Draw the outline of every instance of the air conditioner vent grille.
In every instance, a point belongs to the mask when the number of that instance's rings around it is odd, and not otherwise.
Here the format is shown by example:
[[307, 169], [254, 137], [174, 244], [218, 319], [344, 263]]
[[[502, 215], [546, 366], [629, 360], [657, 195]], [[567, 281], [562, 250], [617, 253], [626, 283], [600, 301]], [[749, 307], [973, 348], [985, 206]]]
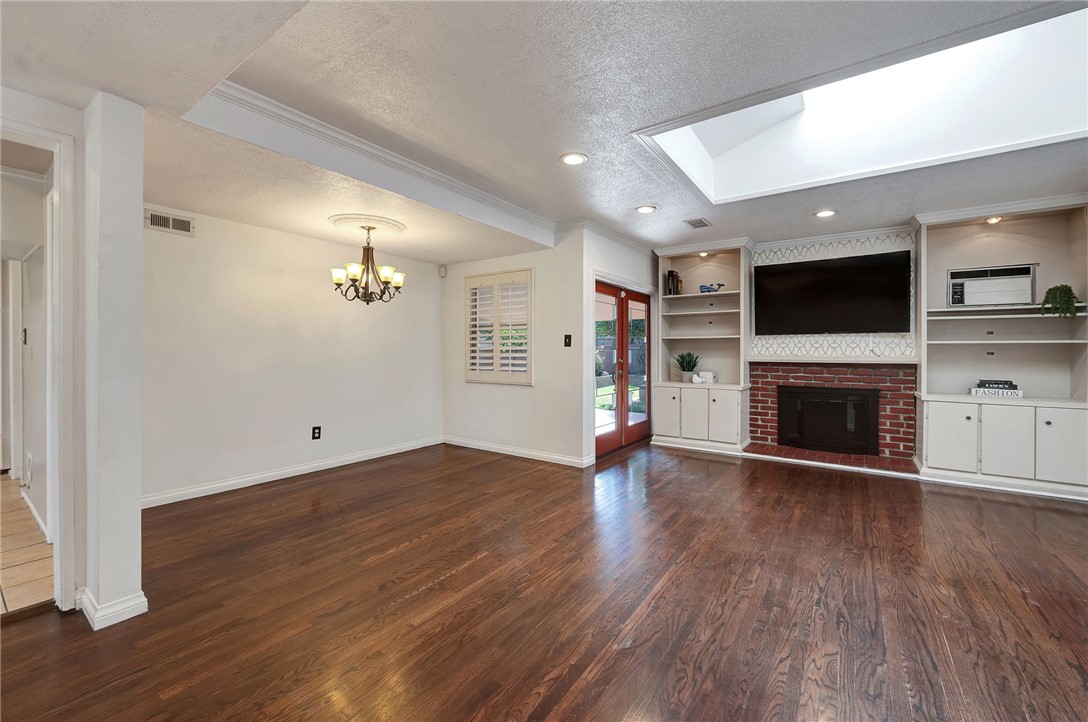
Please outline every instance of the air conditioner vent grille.
[[195, 228], [194, 219], [181, 216], [175, 216], [157, 211], [145, 209], [144, 215], [145, 227], [183, 235], [195, 236]]
[[697, 218], [693, 219], [688, 219], [684, 221], [687, 224], [692, 228], [697, 229], [709, 227], [712, 225], [707, 219], [703, 218]]

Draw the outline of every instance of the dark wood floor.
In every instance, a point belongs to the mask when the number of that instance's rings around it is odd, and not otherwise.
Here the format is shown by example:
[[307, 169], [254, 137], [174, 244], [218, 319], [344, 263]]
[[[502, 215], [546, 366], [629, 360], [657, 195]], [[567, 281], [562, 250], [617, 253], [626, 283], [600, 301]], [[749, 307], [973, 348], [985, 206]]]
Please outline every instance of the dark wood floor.
[[4, 720], [252, 719], [465, 720], [979, 720], [1088, 720], [1088, 506], [761, 461], [746, 461], [640, 447], [585, 471], [445, 445], [144, 512], [145, 586], [150, 614], [94, 634], [79, 615], [50, 613], [3, 628], [1, 710]]

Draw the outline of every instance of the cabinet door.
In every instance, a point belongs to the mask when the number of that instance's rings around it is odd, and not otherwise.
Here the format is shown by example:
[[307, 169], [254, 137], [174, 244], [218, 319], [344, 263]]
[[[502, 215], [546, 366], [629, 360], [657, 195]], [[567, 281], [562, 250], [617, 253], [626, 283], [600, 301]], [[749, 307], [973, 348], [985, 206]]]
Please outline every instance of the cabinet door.
[[972, 472], [976, 472], [978, 468], [978, 404], [946, 402], [929, 402], [927, 406], [926, 431], [926, 465], [935, 468]]
[[680, 437], [680, 390], [676, 388], [655, 386], [653, 390], [652, 422], [655, 435]]
[[681, 388], [681, 437], [689, 439], [708, 440], [708, 433], [709, 393], [707, 389], [693, 388]]
[[1088, 437], [1088, 410], [1047, 408], [1036, 408], [1036, 478], [1040, 480], [1088, 485], [1088, 453], [1086, 441]]
[[709, 390], [710, 401], [709, 410], [709, 440], [734, 444], [739, 443], [740, 392], [735, 390]]
[[1031, 479], [1035, 473], [1035, 408], [1022, 406], [982, 405], [979, 410], [981, 423], [981, 471], [986, 474]]

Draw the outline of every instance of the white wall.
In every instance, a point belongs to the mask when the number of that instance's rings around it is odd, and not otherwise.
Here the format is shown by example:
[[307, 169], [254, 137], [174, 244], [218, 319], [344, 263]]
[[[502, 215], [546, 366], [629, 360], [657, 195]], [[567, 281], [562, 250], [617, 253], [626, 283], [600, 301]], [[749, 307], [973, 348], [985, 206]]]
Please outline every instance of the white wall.
[[[197, 214], [195, 238], [145, 229], [143, 349], [143, 503], [163, 503], [440, 442], [443, 413], [440, 307], [442, 282], [435, 265], [392, 256], [395, 241], [376, 244], [377, 261], [408, 272], [403, 293], [389, 304], [348, 303], [334, 291], [327, 269], [359, 259], [360, 249]], [[311, 441], [311, 426], [322, 425], [322, 440]]]
[[45, 186], [44, 178], [35, 178], [30, 174], [4, 169], [0, 176], [0, 237], [5, 246], [14, 246], [23, 251], [13, 257], [9, 251], [4, 257], [10, 260], [19, 260], [29, 248], [29, 244], [42, 244], [44, 237], [44, 208]]
[[[447, 442], [576, 466], [587, 465], [581, 427], [583, 358], [583, 249], [581, 229], [560, 234], [555, 249], [448, 266], [443, 291], [444, 427]], [[465, 311], [464, 280], [467, 276], [532, 267], [534, 274], [534, 387], [465, 382]], [[563, 335], [572, 335], [572, 347], [563, 347]]]

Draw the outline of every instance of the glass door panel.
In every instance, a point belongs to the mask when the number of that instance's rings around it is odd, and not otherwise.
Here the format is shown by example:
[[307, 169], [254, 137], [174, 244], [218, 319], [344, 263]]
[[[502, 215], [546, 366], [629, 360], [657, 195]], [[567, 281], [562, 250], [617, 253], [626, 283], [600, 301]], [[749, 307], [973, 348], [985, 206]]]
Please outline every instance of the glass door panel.
[[596, 452], [599, 456], [648, 437], [650, 433], [649, 410], [650, 389], [648, 385], [649, 353], [649, 296], [598, 282], [596, 288], [594, 320], [595, 326], [594, 405], [596, 440]]

